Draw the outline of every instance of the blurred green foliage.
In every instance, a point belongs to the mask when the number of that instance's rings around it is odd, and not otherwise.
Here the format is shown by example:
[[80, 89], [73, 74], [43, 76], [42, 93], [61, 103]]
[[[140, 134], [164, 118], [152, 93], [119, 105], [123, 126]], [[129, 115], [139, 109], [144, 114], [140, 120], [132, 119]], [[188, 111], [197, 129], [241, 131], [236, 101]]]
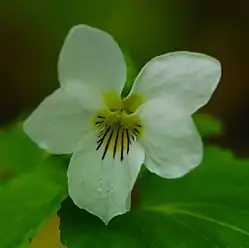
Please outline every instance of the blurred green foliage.
[[19, 174], [24, 173], [33, 168], [41, 164], [47, 155], [47, 153], [43, 150], [39, 149], [39, 147], [29, 139], [29, 137], [23, 132], [21, 123], [11, 126], [4, 130], [0, 130], [0, 145], [1, 149], [0, 154], [0, 183], [5, 181], [12, 177], [18, 176]]
[[[58, 211], [60, 207], [60, 203], [64, 200], [67, 195], [66, 167], [57, 158], [51, 157], [45, 159], [43, 163], [24, 174], [17, 177], [10, 181], [0, 189], [0, 197], [1, 201], [0, 208], [0, 248], [22, 248], [26, 246], [46, 221]], [[27, 156], [24, 161], [30, 161]]]
[[220, 121], [216, 118], [207, 114], [199, 113], [195, 114], [194, 114], [193, 118], [196, 126], [198, 130], [202, 137], [219, 136], [223, 133], [223, 127]]

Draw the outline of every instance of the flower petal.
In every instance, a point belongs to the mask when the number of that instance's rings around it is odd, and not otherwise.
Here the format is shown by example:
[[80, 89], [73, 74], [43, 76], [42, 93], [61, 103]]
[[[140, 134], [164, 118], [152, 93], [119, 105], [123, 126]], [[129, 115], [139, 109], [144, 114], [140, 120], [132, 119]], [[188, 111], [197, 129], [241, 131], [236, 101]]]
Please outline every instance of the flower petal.
[[138, 92], [142, 93], [147, 101], [157, 98], [168, 99], [176, 106], [184, 110], [184, 112], [191, 114], [207, 103], [217, 86], [221, 76], [221, 66], [218, 60], [203, 54], [187, 52], [173, 52], [155, 58], [148, 62], [142, 70], [135, 81], [133, 92]]
[[76, 205], [99, 217], [106, 225], [115, 216], [125, 213], [130, 210], [130, 194], [141, 167], [144, 161], [144, 151], [138, 144], [134, 142], [131, 147], [129, 155], [125, 155], [124, 159], [122, 162], [119, 157], [113, 158], [113, 154], [108, 152], [103, 160], [101, 158], [104, 151], [96, 150], [96, 144], [97, 136], [92, 133], [88, 133], [81, 142], [79, 149], [72, 157], [68, 170], [68, 174], [69, 194]]
[[82, 135], [90, 129], [93, 125], [91, 127], [91, 118], [93, 118], [94, 111], [101, 109], [103, 103], [94, 97], [96, 92], [90, 87], [83, 87], [79, 85], [73, 85], [60, 88], [45, 99], [24, 123], [24, 130], [30, 138], [42, 148], [45, 149], [54, 154], [63, 154], [72, 153], [75, 149]]
[[124, 85], [126, 78], [126, 65], [120, 48], [110, 35], [103, 31], [84, 25], [77, 25], [71, 29], [67, 37], [60, 53], [58, 65], [59, 79], [61, 84], [64, 85], [72, 83], [72, 82], [82, 84], [90, 84], [102, 90], [102, 91], [111, 90], [121, 91]]
[[145, 165], [150, 171], [164, 178], [176, 178], [181, 177], [200, 164], [203, 154], [202, 142], [193, 122], [191, 117], [183, 116], [185, 117], [180, 117], [178, 112], [175, 112], [174, 109], [165, 109], [164, 101], [156, 100], [157, 101], [152, 101], [142, 106], [137, 113], [139, 116], [144, 127], [144, 132], [139, 141], [139, 142], [144, 149], [146, 154]]

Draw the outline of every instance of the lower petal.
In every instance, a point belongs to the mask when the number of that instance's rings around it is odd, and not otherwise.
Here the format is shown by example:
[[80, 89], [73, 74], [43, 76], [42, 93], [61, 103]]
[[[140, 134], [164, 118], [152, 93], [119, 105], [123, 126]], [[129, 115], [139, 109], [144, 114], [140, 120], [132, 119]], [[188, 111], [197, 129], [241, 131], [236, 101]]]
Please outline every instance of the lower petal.
[[103, 151], [99, 150], [96, 150], [96, 143], [97, 137], [95, 133], [90, 133], [85, 136], [81, 142], [79, 149], [72, 157], [68, 170], [69, 195], [77, 206], [99, 217], [106, 224], [115, 216], [125, 213], [130, 210], [130, 194], [144, 160], [144, 150], [135, 142], [133, 142], [129, 154], [124, 156], [122, 162], [119, 157], [113, 158], [113, 154], [111, 152], [107, 152], [106, 156], [102, 160]]
[[164, 101], [159, 100], [150, 102], [141, 107], [137, 113], [140, 117], [144, 127], [144, 132], [139, 141], [146, 153], [145, 166], [152, 172], [164, 178], [176, 178], [181, 177], [200, 164], [203, 156], [203, 149], [202, 142], [191, 117], [180, 115], [172, 109], [165, 108]]

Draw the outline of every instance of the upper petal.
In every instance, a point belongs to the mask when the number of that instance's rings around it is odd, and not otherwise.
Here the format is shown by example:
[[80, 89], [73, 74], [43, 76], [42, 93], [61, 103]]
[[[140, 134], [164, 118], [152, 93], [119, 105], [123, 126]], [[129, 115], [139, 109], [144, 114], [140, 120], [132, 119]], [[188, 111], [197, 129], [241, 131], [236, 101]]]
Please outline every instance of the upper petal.
[[148, 103], [142, 106], [137, 113], [139, 116], [144, 127], [143, 135], [140, 137], [139, 142], [144, 149], [146, 154], [145, 165], [149, 170], [164, 178], [176, 178], [181, 177], [200, 164], [202, 159], [203, 153], [202, 141], [196, 129], [191, 117], [186, 116], [182, 116], [171, 108], [165, 109], [164, 101], [156, 100]]
[[89, 86], [83, 88], [82, 86], [73, 84], [68, 86], [62, 87], [57, 90], [43, 101], [25, 122], [23, 126], [26, 133], [30, 138], [42, 148], [45, 149], [54, 154], [61, 154], [72, 153], [77, 146], [78, 142], [84, 133], [93, 127], [91, 121], [95, 112], [101, 108], [103, 104], [101, 100], [96, 99], [95, 91]]
[[59, 80], [62, 85], [69, 84], [73, 82], [84, 84], [90, 84], [104, 91], [112, 89], [113, 90], [121, 91], [126, 79], [126, 65], [120, 48], [110, 35], [103, 31], [84, 25], [77, 25], [71, 29], [65, 40], [64, 44], [60, 53], [58, 65]]
[[69, 195], [73, 200], [75, 204], [100, 218], [107, 224], [114, 216], [122, 214], [130, 210], [130, 194], [144, 159], [144, 151], [138, 144], [134, 142], [131, 148], [129, 155], [125, 155], [124, 159], [122, 162], [119, 157], [113, 158], [113, 153], [107, 153], [104, 159], [102, 159], [103, 150], [96, 151], [96, 146], [97, 136], [93, 133], [88, 133], [81, 141], [79, 149], [72, 157], [68, 170]]
[[204, 54], [187, 52], [173, 52], [155, 58], [148, 62], [141, 71], [135, 81], [133, 91], [142, 93], [147, 101], [157, 98], [167, 99], [171, 102], [174, 102], [175, 107], [181, 108], [184, 112], [192, 114], [198, 109], [207, 103], [217, 86], [221, 76], [221, 66], [218, 60]]

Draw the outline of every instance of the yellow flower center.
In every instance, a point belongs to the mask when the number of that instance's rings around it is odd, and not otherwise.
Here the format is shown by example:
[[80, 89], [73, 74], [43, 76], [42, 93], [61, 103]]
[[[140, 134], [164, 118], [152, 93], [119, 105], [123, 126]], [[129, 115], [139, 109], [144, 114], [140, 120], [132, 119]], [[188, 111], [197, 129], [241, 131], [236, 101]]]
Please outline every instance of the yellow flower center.
[[94, 118], [94, 124], [97, 129], [99, 129], [99, 134], [97, 138], [96, 145], [96, 150], [98, 150], [102, 147], [104, 148], [103, 152], [102, 159], [104, 159], [108, 151], [113, 153], [113, 158], [119, 155], [121, 162], [124, 158], [124, 156], [129, 154], [132, 144], [132, 142], [138, 138], [142, 135], [143, 129], [141, 121], [138, 116], [134, 113], [143, 102], [143, 98], [137, 94], [132, 95], [127, 98], [122, 100], [119, 94], [114, 92], [107, 92], [103, 97], [106, 108], [97, 113], [97, 114]]

